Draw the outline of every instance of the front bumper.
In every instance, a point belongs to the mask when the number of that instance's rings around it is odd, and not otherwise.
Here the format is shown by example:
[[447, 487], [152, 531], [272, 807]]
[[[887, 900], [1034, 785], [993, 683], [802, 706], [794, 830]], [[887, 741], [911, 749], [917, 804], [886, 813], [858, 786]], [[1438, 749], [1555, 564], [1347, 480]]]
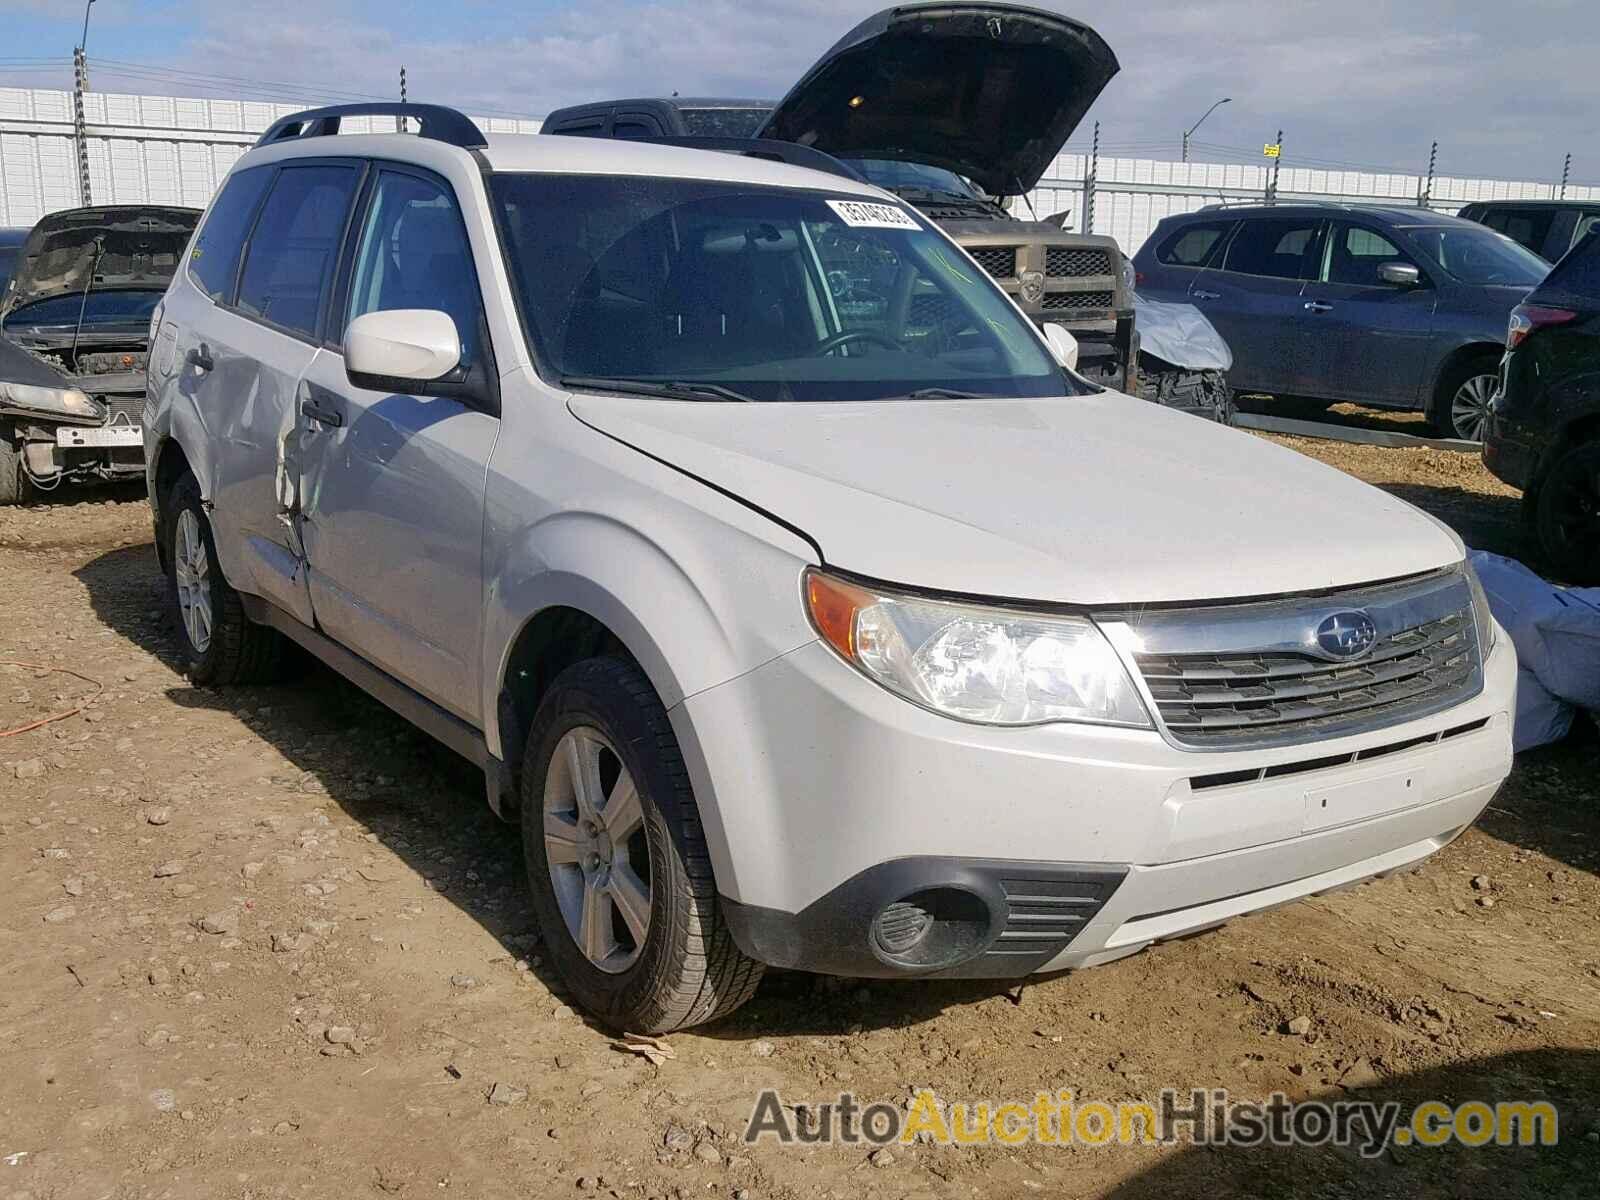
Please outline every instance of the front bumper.
[[[671, 712], [701, 803], [718, 883], [735, 937], [748, 954], [774, 965], [861, 976], [950, 975], [1001, 977], [1091, 965], [1252, 912], [1413, 864], [1447, 843], [1477, 817], [1509, 771], [1516, 667], [1504, 634], [1485, 665], [1485, 686], [1477, 696], [1447, 711], [1361, 735], [1258, 751], [1200, 752], [1177, 750], [1152, 731], [1061, 725], [1007, 730], [959, 723], [908, 704], [860, 676], [815, 642], [727, 683], [688, 698]], [[967, 895], [968, 936], [961, 960], [917, 963], [885, 950], [874, 926], [886, 905], [915, 895], [927, 910]], [[1265, 766], [1288, 772], [1249, 782], [1206, 786], [1206, 781]], [[1306, 762], [1389, 747], [1402, 748], [1336, 767], [1305, 767]]]

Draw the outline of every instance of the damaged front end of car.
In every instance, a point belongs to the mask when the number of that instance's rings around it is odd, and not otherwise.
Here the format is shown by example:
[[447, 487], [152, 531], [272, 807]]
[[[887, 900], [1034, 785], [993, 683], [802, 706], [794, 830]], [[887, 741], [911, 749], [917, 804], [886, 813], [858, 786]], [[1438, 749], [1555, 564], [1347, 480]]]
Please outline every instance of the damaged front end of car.
[[33, 228], [19, 254], [17, 270], [0, 301], [0, 503], [16, 503], [33, 493], [51, 490], [63, 483], [138, 478], [143, 470], [142, 419], [152, 318], [200, 216], [196, 210], [148, 206], [117, 206], [74, 210], [48, 215]]

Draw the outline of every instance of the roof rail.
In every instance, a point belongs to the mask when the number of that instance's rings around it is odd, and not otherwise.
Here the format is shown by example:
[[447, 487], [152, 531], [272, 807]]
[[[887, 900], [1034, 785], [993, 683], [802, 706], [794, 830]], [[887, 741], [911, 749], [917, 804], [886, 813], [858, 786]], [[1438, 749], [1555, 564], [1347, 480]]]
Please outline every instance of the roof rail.
[[485, 135], [471, 119], [455, 109], [440, 105], [391, 102], [364, 102], [321, 107], [291, 114], [275, 121], [257, 141], [257, 147], [297, 138], [338, 134], [342, 118], [358, 116], [389, 116], [410, 118], [419, 124], [420, 136], [468, 149], [480, 149], [487, 146]]
[[818, 170], [857, 182], [866, 183], [866, 178], [856, 170], [833, 156], [810, 147], [787, 141], [741, 137], [693, 136], [657, 136], [632, 140], [661, 145], [726, 152]]

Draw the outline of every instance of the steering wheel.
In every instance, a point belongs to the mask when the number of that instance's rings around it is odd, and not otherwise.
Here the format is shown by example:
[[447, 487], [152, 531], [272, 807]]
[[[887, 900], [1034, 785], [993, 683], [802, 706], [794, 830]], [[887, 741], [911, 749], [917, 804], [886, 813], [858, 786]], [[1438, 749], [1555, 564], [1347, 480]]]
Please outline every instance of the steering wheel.
[[906, 346], [890, 337], [868, 330], [846, 330], [829, 336], [818, 342], [811, 352], [813, 356], [824, 356], [846, 345], [856, 341], [868, 341], [899, 351], [906, 351]]

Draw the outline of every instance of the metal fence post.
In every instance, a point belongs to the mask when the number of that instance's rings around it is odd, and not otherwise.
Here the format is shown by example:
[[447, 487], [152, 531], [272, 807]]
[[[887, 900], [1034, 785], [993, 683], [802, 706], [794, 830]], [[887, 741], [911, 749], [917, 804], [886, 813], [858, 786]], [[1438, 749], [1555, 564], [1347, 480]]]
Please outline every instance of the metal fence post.
[[1100, 123], [1096, 121], [1094, 127], [1092, 153], [1085, 176], [1083, 188], [1083, 211], [1081, 232], [1085, 234], [1093, 234], [1094, 206], [1100, 135]]
[[87, 145], [86, 122], [84, 108], [84, 92], [87, 86], [86, 57], [81, 47], [74, 50], [74, 87], [73, 91], [74, 137], [76, 144], [78, 162], [81, 205], [85, 207], [92, 205], [91, 186]]
[[1426, 180], [1419, 194], [1418, 206], [1424, 208], [1429, 207], [1431, 200], [1431, 193], [1434, 182], [1438, 142], [1434, 141], [1431, 147]]
[[1283, 132], [1280, 128], [1277, 132], [1274, 144], [1277, 148], [1278, 152], [1273, 159], [1271, 174], [1265, 190], [1265, 202], [1268, 206], [1275, 204], [1278, 190], [1279, 171], [1281, 165], [1282, 155]]
[[1559, 198], [1563, 199], [1565, 198], [1570, 172], [1572, 157], [1570, 152], [1566, 154], [1565, 158], [1560, 187], [1560, 194]]

